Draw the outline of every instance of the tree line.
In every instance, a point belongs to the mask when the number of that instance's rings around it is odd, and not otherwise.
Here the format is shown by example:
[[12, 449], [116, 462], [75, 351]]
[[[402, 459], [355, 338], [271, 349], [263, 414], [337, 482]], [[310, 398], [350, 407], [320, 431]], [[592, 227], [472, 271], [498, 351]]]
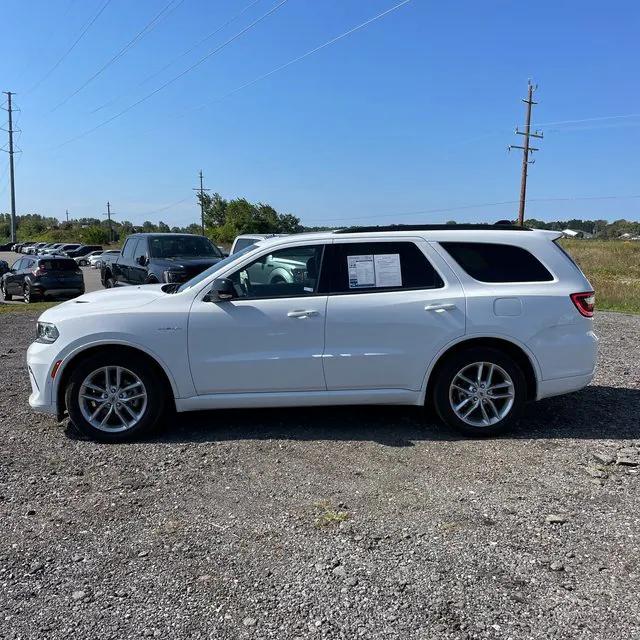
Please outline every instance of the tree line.
[[[291, 214], [281, 214], [270, 205], [262, 203], [251, 203], [246, 198], [224, 199], [218, 193], [202, 195], [202, 203], [204, 211], [205, 234], [215, 242], [229, 245], [237, 235], [247, 233], [295, 233], [303, 231], [299, 218]], [[68, 221], [61, 221], [54, 217], [46, 217], [35, 213], [16, 216], [18, 241], [64, 242], [78, 242], [105, 245], [110, 241], [110, 227], [108, 221], [100, 218], [87, 217]], [[114, 240], [122, 242], [127, 235], [138, 232], [165, 232], [202, 234], [201, 224], [193, 223], [183, 227], [171, 226], [162, 221], [156, 222], [146, 221], [140, 225], [135, 225], [129, 221], [111, 220]], [[10, 214], [0, 214], [0, 243], [8, 242], [10, 236]]]
[[[201, 200], [204, 212], [205, 234], [219, 244], [230, 244], [237, 235], [247, 233], [293, 233], [316, 230], [328, 230], [332, 227], [304, 227], [296, 215], [279, 213], [272, 205], [250, 202], [246, 198], [226, 199], [217, 193], [209, 194], [204, 193]], [[19, 241], [66, 242], [76, 242], [105, 245], [109, 243], [110, 233], [108, 220], [90, 217], [64, 221], [34, 213], [17, 216], [17, 233]], [[640, 234], [640, 223], [621, 219], [612, 222], [602, 219], [591, 220], [575, 219], [559, 220], [548, 222], [529, 218], [524, 225], [532, 228], [556, 230], [572, 229], [585, 232], [604, 239], [615, 239], [626, 233], [636, 236]], [[146, 221], [141, 225], [135, 225], [129, 221], [112, 220], [114, 240], [122, 242], [126, 236], [136, 232], [173, 232], [201, 234], [201, 224], [193, 223], [183, 227], [169, 225], [162, 221], [156, 222]], [[6, 243], [10, 237], [10, 215], [4, 212], [0, 217], [0, 243]]]

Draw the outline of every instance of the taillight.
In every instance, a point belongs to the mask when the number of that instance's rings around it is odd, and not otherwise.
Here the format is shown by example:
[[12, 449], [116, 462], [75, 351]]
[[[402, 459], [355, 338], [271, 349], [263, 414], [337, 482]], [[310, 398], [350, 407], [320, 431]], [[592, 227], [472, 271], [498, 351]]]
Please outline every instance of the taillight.
[[587, 292], [582, 292], [570, 294], [570, 296], [573, 302], [580, 314], [586, 317], [592, 317], [594, 312], [595, 304], [595, 291], [589, 291]]

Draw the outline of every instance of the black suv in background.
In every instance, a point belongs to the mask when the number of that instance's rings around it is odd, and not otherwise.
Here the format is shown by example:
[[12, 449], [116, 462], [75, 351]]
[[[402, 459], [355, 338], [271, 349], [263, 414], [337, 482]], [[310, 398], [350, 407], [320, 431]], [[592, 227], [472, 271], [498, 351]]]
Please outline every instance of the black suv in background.
[[26, 304], [47, 297], [73, 297], [83, 294], [85, 289], [83, 274], [73, 259], [59, 256], [43, 257], [32, 256], [20, 258], [12, 265], [11, 269], [0, 278], [0, 288], [5, 300], [11, 300], [13, 296], [22, 296]]
[[66, 257], [75, 258], [73, 259], [84, 256], [94, 251], [102, 250], [102, 245], [81, 245], [75, 249], [66, 251], [65, 252]]
[[158, 283], [180, 283], [185, 282], [222, 259], [223, 255], [219, 248], [204, 236], [171, 233], [151, 234], [142, 233], [129, 235], [117, 259], [103, 265], [101, 269], [101, 279], [103, 286], [107, 288], [124, 285], [134, 285]]

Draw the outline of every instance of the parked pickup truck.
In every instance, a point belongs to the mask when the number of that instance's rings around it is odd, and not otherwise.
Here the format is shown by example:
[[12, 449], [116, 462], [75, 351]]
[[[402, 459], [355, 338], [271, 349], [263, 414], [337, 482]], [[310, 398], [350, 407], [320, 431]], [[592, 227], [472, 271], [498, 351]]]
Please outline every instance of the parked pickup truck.
[[101, 268], [101, 280], [104, 287], [109, 288], [125, 285], [135, 285], [168, 282], [173, 283], [185, 282], [224, 258], [222, 253], [207, 237], [188, 234], [164, 233], [155, 234], [141, 233], [130, 235], [122, 248], [121, 253], [116, 259], [103, 264]]

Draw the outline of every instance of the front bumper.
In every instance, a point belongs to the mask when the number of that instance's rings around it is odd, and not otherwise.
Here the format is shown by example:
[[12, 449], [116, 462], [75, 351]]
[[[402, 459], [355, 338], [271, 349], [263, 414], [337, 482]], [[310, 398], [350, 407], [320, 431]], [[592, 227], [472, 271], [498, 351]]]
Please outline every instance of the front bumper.
[[51, 376], [51, 372], [56, 360], [53, 345], [34, 342], [30, 346], [27, 352], [27, 364], [32, 391], [29, 397], [29, 405], [36, 411], [52, 415], [59, 415], [54, 390], [54, 380]]

